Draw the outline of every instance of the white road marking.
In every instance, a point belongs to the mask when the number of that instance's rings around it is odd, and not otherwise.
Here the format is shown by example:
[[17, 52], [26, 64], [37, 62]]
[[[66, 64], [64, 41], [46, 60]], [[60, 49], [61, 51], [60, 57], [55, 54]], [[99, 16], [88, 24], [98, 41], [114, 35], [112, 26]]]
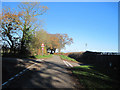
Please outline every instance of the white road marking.
[[15, 78], [13, 77], [8, 80], [10, 81], [14, 79]]
[[28, 70], [26, 69], [22, 70], [24, 71]]
[[22, 71], [18, 74], [22, 74], [24, 72]]
[[[34, 63], [34, 64], [28, 67], [17, 74], [9, 79], [8, 80], [8, 81], [7, 81], [2, 84], [2, 86], [6, 85], [8, 82], [9, 81], [10, 81], [14, 79], [14, 78], [19, 76], [19, 75], [24, 73], [22, 72], [24, 72], [28, 69], [35, 65], [37, 63]], [[43, 59], [41, 60], [36, 60], [39, 61], [45, 60]], [[1, 84], [0, 86], [1, 88]]]
[[63, 60], [63, 61], [67, 67], [73, 67], [73, 65], [72, 65], [68, 62]]
[[28, 69], [35, 65], [36, 63], [26, 68], [27, 69]]
[[68, 63], [70, 67], [73, 67], [70, 63], [66, 61], [66, 63]]
[[6, 81], [6, 82], [2, 84], [2, 86], [8, 83], [8, 81]]
[[68, 68], [69, 66], [63, 59], [63, 61]]
[[19, 74], [14, 75], [17, 77], [18, 75]]

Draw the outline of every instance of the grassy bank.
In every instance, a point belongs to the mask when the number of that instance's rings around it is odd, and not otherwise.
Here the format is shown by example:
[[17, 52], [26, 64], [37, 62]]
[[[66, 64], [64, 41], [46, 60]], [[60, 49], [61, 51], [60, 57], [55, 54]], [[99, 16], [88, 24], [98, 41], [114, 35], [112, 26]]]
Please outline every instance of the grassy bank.
[[72, 72], [78, 79], [80, 83], [81, 84], [86, 88], [89, 90], [93, 89], [104, 88], [118, 88], [119, 87], [118, 82], [112, 79], [108, 76], [93, 69], [95, 67], [88, 65], [80, 65], [82, 66], [72, 68]]
[[78, 62], [76, 60], [67, 56], [63, 55], [58, 55], [62, 58], [61, 59], [65, 60], [69, 60], [71, 61]]
[[49, 54], [51, 55], [45, 55], [41, 56], [43, 55], [39, 55], [33, 56], [38, 59], [45, 58], [43, 59], [50, 58], [54, 55]]

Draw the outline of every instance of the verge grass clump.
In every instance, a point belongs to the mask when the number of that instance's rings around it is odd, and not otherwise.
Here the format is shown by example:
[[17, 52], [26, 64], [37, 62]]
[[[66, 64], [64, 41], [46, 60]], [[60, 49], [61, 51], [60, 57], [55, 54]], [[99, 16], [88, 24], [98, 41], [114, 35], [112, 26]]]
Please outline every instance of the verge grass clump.
[[61, 59], [65, 60], [69, 60], [71, 61], [78, 62], [76, 60], [67, 56], [63, 55], [58, 55], [62, 58]]
[[73, 74], [77, 77], [80, 83], [81, 84], [86, 88], [88, 88], [88, 90], [100, 88], [118, 88], [118, 83], [116, 82], [108, 76], [93, 69], [92, 70], [93, 66], [91, 65], [82, 65], [80, 66], [74, 67], [71, 69]]
[[54, 55], [49, 54], [51, 55], [35, 55], [34, 57], [38, 59], [45, 58], [50, 58]]

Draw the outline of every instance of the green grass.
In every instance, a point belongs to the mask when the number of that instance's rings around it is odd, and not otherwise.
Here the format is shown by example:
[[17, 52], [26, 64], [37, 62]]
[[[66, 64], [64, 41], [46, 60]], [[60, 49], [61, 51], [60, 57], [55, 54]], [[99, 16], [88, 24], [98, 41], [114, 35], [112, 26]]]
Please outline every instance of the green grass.
[[78, 62], [76, 60], [67, 56], [63, 55], [58, 55], [62, 58], [60, 59], [67, 60]]
[[116, 88], [117, 87], [118, 88], [117, 84], [118, 83], [113, 80], [108, 76], [93, 69], [95, 67], [88, 65], [82, 65], [78, 67], [74, 67], [71, 69], [73, 74], [77, 77], [80, 83], [81, 84], [86, 88], [88, 88], [88, 90], [92, 89], [105, 88]]
[[50, 58], [54, 55], [42, 55], [44, 56], [40, 55], [35, 55], [37, 56], [33, 56], [38, 59], [45, 58]]

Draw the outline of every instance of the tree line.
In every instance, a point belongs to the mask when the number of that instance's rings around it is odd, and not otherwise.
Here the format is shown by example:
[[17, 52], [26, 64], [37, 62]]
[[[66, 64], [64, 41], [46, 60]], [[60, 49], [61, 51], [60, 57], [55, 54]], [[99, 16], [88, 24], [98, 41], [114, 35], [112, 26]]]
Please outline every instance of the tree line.
[[71, 45], [69, 44], [73, 43], [73, 39], [71, 38], [66, 34], [58, 34], [60, 33], [55, 34], [51, 34], [46, 31], [43, 29], [41, 29], [42, 25], [42, 23], [40, 19], [37, 17], [39, 17], [47, 12], [50, 9], [46, 6], [39, 5], [41, 4], [37, 2], [23, 2], [25, 3], [20, 3], [17, 8], [18, 8], [18, 10], [9, 8], [8, 7], [4, 7], [2, 11], [1, 24], [2, 42], [3, 43], [2, 46], [3, 49], [8, 49], [9, 47], [9, 53], [14, 54], [16, 54], [16, 51], [17, 49], [18, 51], [17, 53], [20, 54], [24, 55], [27, 54], [32, 54], [32, 55], [36, 54], [40, 54], [41, 46], [42, 43], [44, 43], [46, 52], [50, 51], [52, 53], [53, 50], [55, 53], [57, 48], [60, 53], [61, 49], [65, 47], [65, 45]]

